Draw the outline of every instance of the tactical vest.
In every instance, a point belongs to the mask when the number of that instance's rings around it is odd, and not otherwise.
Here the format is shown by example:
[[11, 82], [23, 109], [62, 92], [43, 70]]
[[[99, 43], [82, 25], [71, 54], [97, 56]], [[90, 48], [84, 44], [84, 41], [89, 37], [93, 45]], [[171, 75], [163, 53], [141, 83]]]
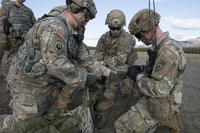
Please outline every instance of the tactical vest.
[[120, 37], [114, 38], [111, 37], [110, 32], [108, 32], [105, 34], [105, 38], [103, 39], [105, 39], [104, 44], [105, 42], [105, 48], [104, 55], [109, 56], [116, 56], [119, 51], [120, 53], [120, 47], [126, 46], [125, 47], [127, 46], [124, 45], [130, 45], [126, 47], [128, 47], [128, 53], [126, 63], [130, 65], [130, 64], [134, 64], [133, 63], [137, 58], [137, 54], [134, 50], [135, 41], [132, 41], [130, 38], [129, 34], [124, 30], [122, 30], [119, 36]]
[[8, 9], [9, 11], [9, 16], [8, 20], [10, 24], [11, 22], [11, 26], [9, 30], [10, 34], [15, 37], [22, 37], [24, 33], [25, 34], [33, 25], [32, 18], [33, 15], [31, 11], [26, 6], [22, 5], [21, 7], [17, 7], [14, 3], [11, 3]]
[[[67, 35], [68, 41], [67, 39], [66, 43], [65, 47], [66, 45], [65, 49], [64, 47], [66, 55], [71, 62], [72, 63], [73, 63], [75, 59], [78, 55], [79, 49], [82, 44], [83, 46], [83, 41], [84, 37], [83, 35], [75, 34], [76, 35], [71, 35], [70, 32], [69, 27], [65, 20], [59, 15], [53, 15], [49, 14], [51, 15], [44, 14], [39, 20], [44, 19], [48, 17], [55, 17], [64, 23], [67, 30], [66, 29]], [[89, 54], [89, 50], [87, 46], [86, 48]]]
[[[17, 68], [26, 75], [33, 77], [43, 75], [44, 76], [47, 70], [45, 64], [40, 63], [42, 59], [42, 57], [40, 49], [40, 44], [33, 42], [33, 38], [32, 34], [35, 27], [33, 27], [30, 31], [29, 39], [29, 43], [24, 42], [26, 43], [24, 44], [28, 46], [21, 46], [18, 51], [16, 55], [16, 60]], [[77, 35], [77, 36], [70, 35], [68, 25], [62, 17], [56, 16], [57, 20], [58, 19], [64, 23], [66, 27], [67, 30], [66, 30], [68, 37], [67, 36], [68, 40], [66, 42], [65, 49], [64, 47], [65, 53], [66, 55], [71, 62], [72, 64], [78, 55], [79, 50], [80, 46], [80, 45], [84, 44], [82, 42], [82, 38]], [[55, 17], [55, 16], [51, 16], [45, 15], [45, 16], [41, 18], [43, 20], [48, 17]], [[37, 68], [40, 67], [40, 69]]]

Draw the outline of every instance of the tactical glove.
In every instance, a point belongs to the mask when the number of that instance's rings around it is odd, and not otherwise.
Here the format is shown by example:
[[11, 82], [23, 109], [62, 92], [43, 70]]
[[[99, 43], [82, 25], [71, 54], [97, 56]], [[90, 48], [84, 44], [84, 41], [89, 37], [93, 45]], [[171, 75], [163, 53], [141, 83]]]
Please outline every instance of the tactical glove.
[[110, 78], [113, 79], [122, 79], [126, 77], [127, 73], [127, 71], [125, 70], [111, 70], [110, 73]]
[[140, 66], [132, 65], [133, 66], [129, 66], [128, 69], [127, 75], [133, 80], [135, 81], [138, 74], [144, 71], [144, 66]]
[[87, 73], [87, 77], [85, 86], [89, 88], [93, 86], [96, 82], [98, 79], [98, 77], [91, 73]]

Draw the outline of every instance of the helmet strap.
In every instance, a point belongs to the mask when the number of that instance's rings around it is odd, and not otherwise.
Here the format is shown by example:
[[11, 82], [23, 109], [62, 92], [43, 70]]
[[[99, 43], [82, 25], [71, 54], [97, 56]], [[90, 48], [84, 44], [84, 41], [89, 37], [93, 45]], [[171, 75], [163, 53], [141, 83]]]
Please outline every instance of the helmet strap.
[[[78, 25], [78, 27], [82, 25], [81, 24], [78, 20], [73, 14], [70, 10], [69, 12], [70, 14], [75, 21]], [[83, 15], [82, 15], [80, 19], [83, 19], [81, 18], [85, 16]]]
[[[76, 29], [79, 35], [83, 37], [81, 38], [84, 38], [85, 26], [80, 23], [70, 10], [69, 11], [69, 12], [72, 17], [78, 25]], [[84, 12], [83, 14], [80, 19], [82, 19], [83, 16], [84, 18]], [[85, 10], [84, 11], [85, 13]]]

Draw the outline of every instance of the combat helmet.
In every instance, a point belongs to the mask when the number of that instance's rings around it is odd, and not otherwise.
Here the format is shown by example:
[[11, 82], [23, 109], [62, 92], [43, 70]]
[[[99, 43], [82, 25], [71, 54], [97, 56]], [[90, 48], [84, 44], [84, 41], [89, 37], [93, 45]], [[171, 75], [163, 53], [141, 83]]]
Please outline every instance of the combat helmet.
[[[150, 10], [150, 18], [149, 15], [149, 9], [143, 9], [138, 12], [136, 14], [131, 20], [128, 27], [130, 33], [134, 35], [136, 35], [136, 34], [141, 32], [142, 31], [149, 31], [151, 30], [151, 26], [152, 25], [152, 26], [157, 25], [158, 25], [160, 19], [160, 15], [159, 14], [155, 12], [155, 17], [154, 16], [154, 11], [152, 10]], [[155, 22], [154, 19], [154, 17], [155, 18]], [[150, 22], [151, 24], [151, 25], [150, 26]]]
[[108, 24], [109, 27], [122, 27], [126, 25], [126, 21], [124, 13], [120, 10], [115, 9], [109, 12], [105, 21], [106, 26]]
[[94, 0], [66, 0], [66, 4], [71, 6], [70, 7], [70, 8], [73, 13], [77, 13], [81, 11], [81, 10], [85, 8], [89, 11], [90, 15], [90, 19], [96, 18], [95, 17], [97, 12], [95, 4], [93, 1]]

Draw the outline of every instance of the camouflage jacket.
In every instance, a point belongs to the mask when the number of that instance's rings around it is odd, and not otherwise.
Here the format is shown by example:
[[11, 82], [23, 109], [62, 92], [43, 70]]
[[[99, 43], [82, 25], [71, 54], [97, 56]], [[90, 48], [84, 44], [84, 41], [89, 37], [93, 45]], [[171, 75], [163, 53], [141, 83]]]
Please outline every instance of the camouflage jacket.
[[[127, 63], [127, 61], [133, 50], [136, 42], [133, 36], [132, 36], [127, 32], [123, 29], [122, 29], [120, 34], [119, 36], [114, 38], [114, 37], [111, 36], [109, 31], [102, 35], [99, 40], [97, 44], [97, 50], [95, 54], [96, 58], [99, 60], [104, 61], [105, 64], [111, 68], [115, 68], [114, 69]], [[137, 55], [135, 51], [135, 57], [134, 61], [137, 57]]]
[[36, 20], [33, 13], [31, 9], [27, 7], [23, 4], [20, 6], [16, 5], [16, 3], [11, 1], [5, 0], [3, 0], [2, 3], [2, 12], [0, 20], [1, 19], [5, 28], [6, 25], [11, 25], [6, 29], [9, 30], [5, 32], [8, 32], [6, 33], [14, 37], [21, 37], [32, 27]]
[[[106, 67], [90, 59], [93, 59], [89, 54], [87, 47], [84, 43], [78, 44], [77, 41], [75, 40], [76, 32], [70, 25], [64, 14], [59, 15], [65, 22], [65, 23], [59, 19], [55, 17], [48, 17], [39, 21], [40, 22], [36, 23], [26, 35], [25, 37], [25, 41], [23, 45], [19, 50], [17, 54], [16, 59], [17, 68], [23, 73], [25, 77], [30, 77], [33, 79], [31, 80], [42, 79], [36, 82], [47, 82], [48, 86], [53, 84], [55, 89], [60, 86], [54, 84], [59, 84], [65, 85], [73, 91], [77, 89], [81, 89], [85, 86], [86, 76], [88, 71], [95, 74], [100, 78], [102, 74], [105, 71]], [[34, 59], [30, 60], [29, 55], [30, 57], [30, 50], [33, 46], [35, 49], [35, 54]], [[77, 55], [73, 55], [73, 59], [69, 54], [75, 54], [73, 52], [77, 50], [79, 44], [80, 46], [76, 54]], [[34, 83], [30, 81], [30, 84]]]
[[157, 41], [158, 51], [157, 57], [154, 64], [152, 74], [152, 78], [150, 78], [144, 73], [138, 75], [137, 78], [138, 85], [140, 92], [147, 96], [154, 98], [160, 98], [172, 95], [174, 100], [178, 107], [181, 103], [182, 95], [181, 91], [182, 89], [182, 75], [185, 69], [186, 65], [186, 58], [183, 50], [181, 47], [179, 42], [174, 40], [169, 37], [169, 33], [165, 32]]
[[61, 14], [63, 11], [67, 9], [67, 6], [65, 5], [63, 6], [58, 6], [52, 9], [48, 14], [49, 15], [55, 16]]

